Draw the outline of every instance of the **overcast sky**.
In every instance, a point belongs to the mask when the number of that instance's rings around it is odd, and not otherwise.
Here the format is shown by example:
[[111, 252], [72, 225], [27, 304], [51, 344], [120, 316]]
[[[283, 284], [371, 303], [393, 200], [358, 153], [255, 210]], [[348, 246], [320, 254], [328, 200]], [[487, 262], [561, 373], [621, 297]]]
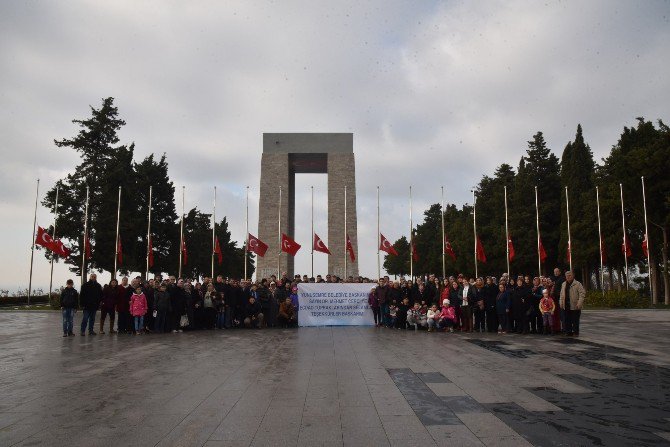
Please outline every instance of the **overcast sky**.
[[[75, 152], [54, 147], [53, 140], [73, 136], [78, 131], [70, 120], [89, 117], [89, 105], [99, 107], [103, 97], [112, 96], [126, 125], [120, 135], [122, 143], [135, 142], [137, 160], [151, 153], [166, 153], [175, 187], [186, 186], [186, 206], [210, 211], [213, 185], [219, 187], [218, 215], [228, 215], [234, 239], [244, 240], [244, 186], [251, 186], [250, 228], [256, 232], [262, 132], [353, 132], [356, 160], [360, 273], [376, 276], [376, 185], [381, 185], [382, 231], [391, 241], [408, 232], [408, 185], [413, 185], [415, 223], [427, 205], [440, 200], [440, 185], [444, 185], [448, 202], [470, 202], [470, 188], [503, 161], [516, 166], [534, 132], [543, 131], [549, 146], [558, 156], [581, 122], [586, 139], [598, 159], [606, 155], [625, 126], [635, 125], [636, 116], [669, 121], [670, 87], [670, 3], [666, 1], [611, 1], [365, 2], [357, 1], [290, 2], [58, 1], [0, 2], [0, 147], [3, 155], [0, 174], [0, 241], [4, 254], [0, 261], [0, 287], [12, 291], [28, 285], [35, 181], [39, 176], [43, 193], [78, 163]], [[296, 184], [296, 238], [303, 246], [296, 259], [296, 271], [309, 273], [309, 186], [316, 187], [315, 229], [327, 241], [326, 176], [300, 175]], [[34, 286], [48, 287], [48, 264], [41, 253], [36, 256]], [[49, 209], [38, 209], [38, 225], [47, 226], [53, 219]], [[326, 273], [326, 255], [316, 253], [315, 273]], [[58, 284], [71, 275], [62, 265], [55, 269]]]

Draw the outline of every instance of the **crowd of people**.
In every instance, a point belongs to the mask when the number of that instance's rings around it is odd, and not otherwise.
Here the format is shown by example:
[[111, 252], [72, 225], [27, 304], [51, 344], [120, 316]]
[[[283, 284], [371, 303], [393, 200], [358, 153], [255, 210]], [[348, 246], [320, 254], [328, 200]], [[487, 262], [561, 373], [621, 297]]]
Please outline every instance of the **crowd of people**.
[[[115, 278], [103, 287], [97, 280], [97, 275], [93, 272], [77, 292], [72, 280], [68, 280], [60, 298], [63, 320], [63, 337], [74, 336], [74, 315], [77, 309], [82, 309], [80, 336], [104, 334], [107, 321], [109, 334], [177, 333], [187, 330], [278, 327], [287, 328], [297, 326], [300, 307], [297, 291], [298, 283], [372, 282], [368, 278], [352, 277], [343, 280], [333, 275], [313, 278], [297, 275], [292, 279], [285, 274], [255, 281], [205, 277], [202, 282], [170, 276], [164, 280], [160, 274], [146, 281], [139, 276], [133, 279], [122, 277], [120, 283]], [[374, 324], [380, 327], [426, 329], [430, 331], [449, 331], [552, 334], [562, 332], [570, 336], [578, 336], [580, 316], [585, 296], [584, 288], [568, 270], [564, 276], [558, 268], [551, 277], [518, 276], [515, 282], [504, 273], [501, 277], [471, 278], [465, 275], [440, 279], [433, 275], [409, 280], [391, 281], [388, 276], [381, 278], [370, 291], [368, 303], [373, 312]], [[97, 333], [95, 327], [98, 310], [100, 314]]]
[[585, 296], [585, 289], [569, 270], [563, 275], [560, 269], [556, 268], [552, 277], [533, 277], [521, 275], [514, 280], [504, 273], [501, 277], [471, 278], [462, 274], [441, 280], [434, 275], [415, 281], [389, 281], [388, 277], [379, 280], [379, 284], [370, 291], [368, 302], [373, 311], [374, 323], [378, 326], [393, 328], [424, 328], [430, 331], [442, 330], [449, 331], [537, 334], [551, 335], [561, 333], [570, 336], [578, 336], [581, 313]]

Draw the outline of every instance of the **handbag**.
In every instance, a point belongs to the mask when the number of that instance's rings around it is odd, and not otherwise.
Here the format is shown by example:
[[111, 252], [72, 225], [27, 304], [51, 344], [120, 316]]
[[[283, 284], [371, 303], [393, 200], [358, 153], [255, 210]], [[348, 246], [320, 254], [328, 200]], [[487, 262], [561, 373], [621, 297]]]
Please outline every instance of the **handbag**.
[[187, 315], [185, 314], [181, 316], [180, 321], [180, 327], [187, 327], [189, 324], [189, 320]]

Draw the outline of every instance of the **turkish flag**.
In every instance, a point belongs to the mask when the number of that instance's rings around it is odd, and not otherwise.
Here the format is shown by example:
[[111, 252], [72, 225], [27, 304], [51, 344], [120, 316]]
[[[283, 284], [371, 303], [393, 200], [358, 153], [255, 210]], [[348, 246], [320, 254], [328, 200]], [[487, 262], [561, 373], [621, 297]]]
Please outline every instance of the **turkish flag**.
[[223, 258], [221, 249], [218, 237], [218, 235], [215, 239], [215, 243], [214, 254], [216, 254], [218, 259], [218, 264], [221, 265], [222, 263]]
[[486, 263], [487, 261], [483, 245], [479, 236], [477, 236], [476, 247], [476, 256], [477, 260], [483, 263]]
[[85, 237], [84, 245], [85, 251], [85, 258], [87, 259], [91, 259], [92, 255], [92, 250], [90, 240], [87, 234]]
[[602, 265], [607, 264], [607, 251], [604, 239], [601, 236], [601, 251], [600, 253]]
[[247, 247], [248, 251], [254, 252], [256, 254], [261, 257], [263, 257], [268, 249], [268, 245], [263, 242], [259, 239], [249, 233], [248, 236]]
[[301, 247], [301, 245], [299, 244], [284, 233], [282, 233], [281, 242], [281, 250], [293, 256], [294, 256]]
[[55, 251], [56, 254], [62, 257], [68, 257], [72, 251], [66, 247], [60, 239], [54, 241], [55, 246], [56, 250]]
[[117, 246], [117, 256], [118, 264], [122, 264], [123, 254], [121, 238], [119, 235]]
[[346, 240], [346, 249], [349, 254], [349, 255], [351, 262], [354, 262], [356, 258], [355, 259], [355, 255], [352, 243], [349, 237], [349, 235], [347, 235]]
[[188, 253], [186, 243], [184, 239], [182, 242], [182, 255], [183, 265], [187, 265], [188, 261]]
[[543, 245], [541, 237], [539, 237], [539, 255], [541, 263], [543, 263], [545, 262], [547, 258], [547, 254]]
[[419, 259], [417, 249], [416, 250], [416, 246], [413, 242], [411, 247], [412, 251], [412, 259], [414, 262], [418, 262]]
[[154, 255], [152, 242], [152, 238], [153, 237], [149, 236], [148, 245], [148, 264], [150, 268], [152, 268], [154, 264]]
[[628, 239], [627, 235], [623, 237], [622, 250], [622, 254], [624, 254], [626, 258], [631, 257], [632, 255], [632, 249], [629, 238]]
[[314, 233], [313, 248], [313, 250], [321, 252], [330, 255], [331, 253], [324, 243], [316, 233]]
[[645, 257], [648, 257], [648, 244], [647, 235], [645, 232], [644, 237], [644, 238], [642, 242], [642, 250]]
[[391, 255], [397, 256], [398, 254], [396, 250], [393, 246], [384, 235], [380, 233], [380, 244], [379, 249], [386, 252]]
[[512, 240], [511, 235], [508, 240], [508, 247], [509, 257], [509, 261], [512, 262], [515, 256], [515, 251]]
[[446, 234], [445, 236], [444, 245], [444, 249], [445, 253], [449, 255], [452, 259], [454, 261], [456, 260], [456, 256], [452, 246]]
[[35, 241], [35, 244], [42, 246], [52, 251], [56, 252], [56, 247], [55, 242], [49, 233], [43, 228], [38, 226], [38, 229]]

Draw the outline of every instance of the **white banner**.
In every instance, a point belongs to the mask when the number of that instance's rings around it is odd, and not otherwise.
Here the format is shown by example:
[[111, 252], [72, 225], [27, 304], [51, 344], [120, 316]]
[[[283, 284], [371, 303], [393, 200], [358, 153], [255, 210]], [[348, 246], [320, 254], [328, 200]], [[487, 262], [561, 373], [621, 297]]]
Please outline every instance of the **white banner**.
[[368, 304], [368, 295], [375, 284], [345, 283], [298, 283], [299, 316], [299, 326], [370, 326], [374, 325], [373, 313]]

